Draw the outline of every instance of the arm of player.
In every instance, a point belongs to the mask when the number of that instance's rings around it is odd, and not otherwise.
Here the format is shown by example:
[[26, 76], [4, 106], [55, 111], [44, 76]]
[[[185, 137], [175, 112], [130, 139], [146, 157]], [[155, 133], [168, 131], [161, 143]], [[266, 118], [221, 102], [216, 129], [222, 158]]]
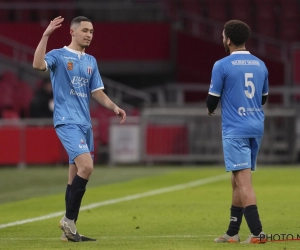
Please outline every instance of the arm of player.
[[208, 109], [208, 115], [213, 115], [214, 113], [214, 111], [217, 107], [220, 97], [215, 96], [208, 94], [206, 101], [207, 111]]
[[46, 69], [46, 64], [44, 60], [46, 52], [46, 48], [49, 36], [58, 28], [61, 27], [62, 23], [64, 19], [60, 16], [58, 17], [57, 17], [52, 21], [51, 21], [49, 25], [43, 34], [43, 35], [38, 45], [34, 54], [33, 64], [33, 68], [38, 70], [45, 71]]
[[263, 95], [262, 98], [262, 105], [264, 105], [266, 103], [268, 96], [269, 95]]
[[114, 112], [117, 116], [121, 118], [120, 123], [121, 124], [125, 121], [126, 117], [126, 113], [123, 109], [119, 108], [116, 104], [112, 102], [108, 96], [101, 90], [97, 90], [97, 91], [92, 92], [92, 97], [100, 104], [106, 108]]

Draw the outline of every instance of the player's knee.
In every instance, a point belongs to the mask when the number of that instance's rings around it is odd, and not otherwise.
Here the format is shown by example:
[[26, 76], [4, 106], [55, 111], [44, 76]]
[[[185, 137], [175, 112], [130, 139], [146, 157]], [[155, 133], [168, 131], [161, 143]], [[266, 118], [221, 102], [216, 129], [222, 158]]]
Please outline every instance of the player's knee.
[[92, 174], [93, 168], [93, 166], [87, 165], [82, 166], [79, 170], [79, 171], [83, 177], [84, 176], [88, 177]]

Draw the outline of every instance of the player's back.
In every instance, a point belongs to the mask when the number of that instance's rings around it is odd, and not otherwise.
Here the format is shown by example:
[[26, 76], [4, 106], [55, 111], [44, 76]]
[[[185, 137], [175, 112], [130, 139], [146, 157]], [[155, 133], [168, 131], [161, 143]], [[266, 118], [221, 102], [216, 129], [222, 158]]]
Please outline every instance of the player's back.
[[263, 128], [264, 114], [261, 103], [263, 94], [267, 94], [268, 90], [268, 74], [267, 69], [263, 61], [252, 55], [247, 50], [242, 52], [235, 52], [219, 61], [220, 65], [223, 69], [223, 87], [221, 95], [223, 130], [223, 136], [228, 137], [234, 137], [239, 138], [261, 136], [263, 133]]

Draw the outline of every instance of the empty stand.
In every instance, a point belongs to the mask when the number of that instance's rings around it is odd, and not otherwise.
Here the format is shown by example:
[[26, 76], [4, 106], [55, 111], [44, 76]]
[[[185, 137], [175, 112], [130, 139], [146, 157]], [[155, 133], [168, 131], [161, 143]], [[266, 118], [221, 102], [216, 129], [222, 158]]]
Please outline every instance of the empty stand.
[[282, 1], [284, 0], [277, 0], [279, 1], [280, 11], [280, 15], [278, 15], [279, 25], [279, 38], [285, 40], [290, 41], [294, 41], [299, 40], [300, 36], [299, 35], [300, 27], [299, 23], [300, 19], [299, 6], [299, 2], [296, 0]]
[[0, 86], [2, 97], [0, 100], [0, 108], [3, 112], [2, 117], [5, 118], [15, 118], [17, 113], [19, 117], [29, 117], [29, 109], [31, 100], [33, 96], [33, 92], [29, 84], [23, 81], [19, 80], [15, 73], [8, 71], [4, 71], [0, 82]]
[[252, 2], [251, 1], [239, 0], [229, 0], [230, 15], [230, 19], [243, 21], [244, 22], [248, 24], [251, 29], [253, 29], [254, 24], [253, 19], [254, 6]]
[[255, 15], [254, 16], [255, 22], [254, 27], [255, 25], [255, 31], [263, 35], [270, 36], [275, 36], [275, 35], [278, 31], [277, 26], [278, 28], [278, 21], [277, 19], [279, 8], [276, 0], [253, 0], [255, 5], [255, 12], [254, 10]]
[[205, 2], [207, 10], [207, 17], [210, 19], [223, 23], [227, 22], [229, 18], [229, 4], [227, 0], [221, 0], [223, 1], [217, 0], [206, 0]]

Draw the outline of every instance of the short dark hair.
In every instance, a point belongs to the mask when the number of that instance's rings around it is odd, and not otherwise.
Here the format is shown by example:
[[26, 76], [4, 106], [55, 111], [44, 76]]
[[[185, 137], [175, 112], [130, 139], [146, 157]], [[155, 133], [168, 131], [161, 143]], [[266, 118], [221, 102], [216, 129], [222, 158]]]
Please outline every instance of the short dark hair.
[[83, 21], [91, 22], [91, 20], [84, 16], [79, 16], [75, 18], [71, 21], [71, 26], [74, 24], [79, 24]]
[[241, 21], [237, 20], [231, 20], [227, 22], [226, 22], [224, 26], [224, 31], [225, 37], [230, 39], [234, 45], [239, 46], [245, 44], [245, 43], [249, 38], [251, 34], [251, 31], [248, 25], [245, 23]]

